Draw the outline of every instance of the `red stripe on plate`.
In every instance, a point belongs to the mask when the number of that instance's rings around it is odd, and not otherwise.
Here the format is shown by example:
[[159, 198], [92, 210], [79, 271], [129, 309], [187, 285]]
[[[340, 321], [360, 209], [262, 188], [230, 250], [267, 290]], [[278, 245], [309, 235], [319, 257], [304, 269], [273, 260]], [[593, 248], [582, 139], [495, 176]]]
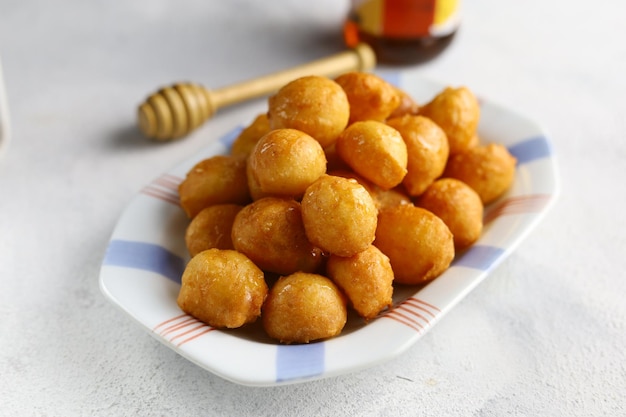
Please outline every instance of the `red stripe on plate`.
[[179, 179], [181, 178], [165, 175], [154, 180], [154, 183], [174, 191], [178, 192], [178, 188], [183, 179]]
[[499, 203], [490, 209], [484, 216], [483, 223], [486, 224], [501, 216], [517, 214], [532, 213], [541, 211], [550, 200], [550, 195], [542, 194], [535, 194], [509, 198]]
[[183, 336], [185, 336], [199, 329], [205, 328], [209, 328], [210, 327], [205, 324], [200, 322], [195, 322], [196, 326], [178, 334], [170, 339], [171, 343]]
[[141, 192], [147, 195], [176, 205], [180, 205], [180, 200], [178, 192], [178, 186], [184, 180], [176, 176], [169, 174], [164, 174], [156, 179], [151, 183], [144, 187]]
[[188, 326], [189, 325], [198, 323], [198, 320], [190, 316], [187, 319], [180, 322], [167, 327], [163, 329], [160, 333], [163, 337], [171, 333]]
[[[398, 310], [400, 310], [404, 311], [409, 314], [424, 321], [428, 326], [430, 320], [421, 314], [415, 311], [413, 311], [408, 308], [406, 308], [406, 305], [402, 305], [397, 307]], [[414, 319], [416, 322], [418, 321]]]
[[146, 186], [141, 192], [144, 194], [164, 201], [176, 205], [180, 205], [180, 201], [178, 196], [168, 192], [151, 186]]
[[[406, 325], [419, 333], [423, 332], [431, 325], [433, 321], [441, 311], [438, 307], [414, 297], [409, 297], [408, 299], [402, 302], [385, 313], [380, 317], [387, 317]], [[433, 318], [430, 318], [421, 313], [426, 313]]]
[[154, 327], [152, 330], [155, 332], [161, 327], [174, 321], [187, 317], [190, 317], [186, 314], [182, 314], [178, 316], [176, 316], [161, 323]]
[[164, 321], [153, 328], [153, 332], [158, 334], [165, 339], [172, 343], [186, 336], [190, 336], [179, 341], [176, 345], [178, 347], [216, 329], [187, 314], [183, 314]]
[[[431, 309], [438, 313], [438, 312], [442, 311], [437, 307], [422, 300], [418, 299], [414, 297], [409, 297], [404, 303], [412, 304], [413, 303], [418, 303]], [[429, 312], [429, 314], [433, 315], [433, 317], [435, 316], [433, 313]], [[419, 307], [417, 308], [424, 309], [423, 307]]]
[[405, 325], [414, 330], [418, 333], [420, 333], [424, 330], [414, 325], [411, 321], [407, 320], [405, 320], [402, 316], [398, 317], [396, 317], [393, 313], [393, 311], [389, 311], [391, 312], [386, 313], [383, 317], [391, 319], [396, 321], [404, 325]]
[[178, 342], [177, 347], [179, 347], [186, 343], [191, 341], [197, 338], [214, 330], [215, 330], [215, 328], [209, 327], [207, 326], [204, 330], [188, 338], [183, 340], [179, 343]]

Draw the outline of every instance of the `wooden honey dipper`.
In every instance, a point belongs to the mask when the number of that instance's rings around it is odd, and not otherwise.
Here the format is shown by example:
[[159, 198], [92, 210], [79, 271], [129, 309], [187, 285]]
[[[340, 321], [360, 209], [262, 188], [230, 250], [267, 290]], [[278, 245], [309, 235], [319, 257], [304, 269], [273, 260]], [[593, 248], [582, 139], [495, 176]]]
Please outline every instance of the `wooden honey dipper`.
[[332, 76], [351, 71], [362, 71], [372, 69], [376, 63], [376, 58], [371, 48], [365, 44], [359, 44], [354, 48], [344, 52], [272, 74], [215, 90], [209, 90], [198, 84], [180, 83], [165, 87], [150, 96], [138, 109], [138, 120], [139, 126], [144, 135], [157, 140], [165, 141], [183, 137], [201, 125], [212, 116], [218, 109], [250, 99], [266, 95], [277, 90], [294, 79], [308, 75]]

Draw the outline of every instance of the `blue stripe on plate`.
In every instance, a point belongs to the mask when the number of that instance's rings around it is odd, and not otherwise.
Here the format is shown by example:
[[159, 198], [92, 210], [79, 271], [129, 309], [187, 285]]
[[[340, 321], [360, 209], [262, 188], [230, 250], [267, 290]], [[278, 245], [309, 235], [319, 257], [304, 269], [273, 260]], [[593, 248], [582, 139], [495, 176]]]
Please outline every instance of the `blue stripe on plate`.
[[549, 157], [552, 153], [551, 146], [546, 137], [540, 136], [527, 139], [508, 148], [510, 153], [517, 159], [517, 163], [518, 165], [527, 163], [537, 159]]
[[221, 137], [219, 139], [220, 142], [225, 146], [229, 148], [231, 147], [234, 141], [239, 135], [243, 130], [243, 127], [239, 126], [225, 134]]
[[498, 247], [483, 245], [474, 245], [453, 262], [453, 266], [461, 266], [486, 271], [504, 254], [504, 249]]
[[285, 381], [323, 374], [325, 365], [325, 344], [321, 342], [298, 345], [281, 345], [277, 346], [276, 363], [276, 368], [277, 382]]
[[112, 240], [107, 249], [103, 263], [104, 265], [119, 266], [149, 271], [160, 274], [175, 282], [180, 283], [182, 274], [185, 267], [185, 263], [184, 259], [161, 246], [149, 243], [135, 241], [119, 240]]

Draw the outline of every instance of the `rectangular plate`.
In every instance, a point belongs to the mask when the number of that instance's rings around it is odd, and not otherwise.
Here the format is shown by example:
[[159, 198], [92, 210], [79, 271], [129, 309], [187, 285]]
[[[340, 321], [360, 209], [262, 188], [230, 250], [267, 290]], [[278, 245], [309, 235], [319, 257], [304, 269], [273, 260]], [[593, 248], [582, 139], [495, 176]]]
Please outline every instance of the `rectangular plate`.
[[[226, 379], [244, 385], [267, 386], [307, 381], [359, 370], [389, 360], [406, 350], [473, 289], [504, 259], [512, 252], [543, 216], [555, 200], [558, 193], [557, 171], [549, 139], [538, 124], [508, 109], [480, 97], [481, 117], [478, 134], [483, 142], [497, 142], [505, 145], [518, 161], [514, 184], [507, 194], [486, 208], [483, 235], [477, 243], [457, 257], [445, 273], [424, 287], [403, 287], [395, 291], [393, 308], [366, 324], [360, 318], [351, 315], [341, 336], [325, 341], [303, 345], [279, 345], [265, 336], [258, 322], [237, 330], [216, 330], [183, 313], [176, 304], [182, 272], [189, 257], [185, 246], [184, 235], [188, 220], [179, 204], [177, 187], [191, 167], [202, 159], [225, 153], [242, 128], [238, 127], [144, 187], [126, 208], [113, 232], [101, 269], [100, 286], [107, 298], [142, 325], [156, 339], [198, 365]], [[420, 103], [427, 102], [446, 86], [422, 78], [414, 71], [379, 73], [386, 79], [404, 89]], [[257, 112], [241, 111], [242, 124], [267, 108], [260, 105]]]

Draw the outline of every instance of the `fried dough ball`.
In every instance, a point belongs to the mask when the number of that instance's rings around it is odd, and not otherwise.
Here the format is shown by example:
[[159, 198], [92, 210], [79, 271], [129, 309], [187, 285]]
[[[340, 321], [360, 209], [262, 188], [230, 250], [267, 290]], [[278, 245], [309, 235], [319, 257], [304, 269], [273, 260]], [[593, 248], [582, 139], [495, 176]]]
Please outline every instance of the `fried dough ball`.
[[336, 145], [337, 152], [341, 157], [355, 172], [384, 189], [390, 189], [401, 183], [407, 172], [407, 147], [400, 133], [395, 129], [381, 122], [368, 120], [356, 122], [347, 127], [337, 140]]
[[282, 277], [274, 284], [263, 307], [262, 318], [263, 327], [269, 336], [283, 343], [308, 343], [316, 340], [329, 338], [338, 335], [342, 330], [347, 320], [347, 307], [345, 297], [331, 280], [321, 275], [301, 272], [297, 272], [288, 276]]
[[185, 238], [186, 246], [189, 252], [192, 257], [205, 250], [213, 248], [222, 249], [234, 249], [231, 237], [232, 224], [236, 215], [244, 207], [240, 205], [230, 204], [219, 204], [205, 208], [192, 219], [186, 229]]
[[306, 188], [326, 172], [326, 159], [323, 148], [317, 141], [307, 134], [294, 129], [277, 129], [269, 132], [260, 139], [248, 158], [248, 179], [252, 184], [257, 185], [261, 194], [266, 195], [300, 198]]
[[235, 218], [232, 228], [232, 239], [235, 249], [246, 255], [258, 266], [263, 270], [283, 274], [288, 274], [298, 271], [312, 272], [316, 270], [322, 261], [322, 252], [308, 241], [304, 229], [300, 205], [297, 201], [270, 197], [266, 197], [249, 204], [240, 211]]
[[400, 88], [396, 87], [396, 91], [400, 99], [400, 103], [396, 109], [387, 117], [391, 118], [400, 117], [406, 115], [417, 115], [420, 108], [418, 104], [407, 92]]
[[441, 127], [447, 135], [451, 154], [459, 153], [468, 148], [476, 132], [480, 116], [480, 109], [478, 101], [470, 89], [463, 87], [456, 88], [448, 87], [437, 95], [428, 103], [419, 110], [421, 114], [431, 119]]
[[347, 96], [339, 84], [329, 78], [318, 76], [306, 76], [297, 79], [283, 86], [276, 94], [269, 98], [268, 116], [271, 129], [291, 128], [303, 131], [317, 140], [324, 148], [332, 144], [347, 125], [350, 113], [350, 107]]
[[459, 179], [476, 191], [485, 205], [491, 203], [505, 193], [513, 184], [516, 168], [516, 160], [503, 145], [492, 143], [471, 148], [463, 152], [452, 156], [448, 162], [444, 176]]
[[349, 72], [341, 75], [334, 80], [342, 87], [346, 94], [350, 105], [350, 115], [349, 124], [359, 121], [370, 120], [383, 121], [397, 108], [401, 101], [398, 93], [394, 86], [389, 83], [375, 74], [362, 72]]
[[182, 276], [182, 282], [177, 302], [182, 310], [209, 325], [218, 328], [236, 328], [248, 323], [254, 322], [260, 315], [262, 306], [268, 292], [263, 273], [257, 266], [244, 255], [234, 250], [209, 249], [194, 256], [187, 265]]
[[246, 162], [244, 158], [235, 156], [217, 155], [201, 161], [188, 172], [185, 178], [178, 188], [180, 203], [189, 218], [195, 217], [202, 209], [215, 204], [245, 204], [250, 201], [246, 172]]
[[431, 184], [418, 200], [417, 205], [430, 211], [443, 220], [450, 230], [453, 236], [456, 249], [461, 250], [469, 246], [479, 239], [483, 226], [483, 205], [479, 195], [470, 187], [461, 181], [451, 178], [442, 178]]
[[410, 205], [399, 205], [380, 212], [374, 245], [389, 257], [394, 273], [394, 282], [401, 284], [423, 284], [436, 278], [448, 268], [454, 256], [454, 245], [452, 233], [442, 220], [428, 210]]
[[388, 120], [387, 124], [397, 130], [405, 141], [408, 153], [407, 173], [403, 180], [403, 184], [410, 196], [418, 196], [436, 179], [443, 174], [449, 154], [448, 140], [443, 130], [431, 120], [422, 116], [405, 115], [401, 117]]
[[250, 125], [249, 125], [240, 133], [231, 146], [231, 155], [237, 155], [248, 156], [256, 144], [261, 137], [270, 131], [269, 123], [266, 112], [257, 116]]
[[367, 190], [355, 180], [334, 176], [324, 175], [311, 185], [306, 191], [302, 200], [302, 214], [305, 231], [310, 242], [325, 251], [341, 256], [351, 256], [367, 248], [372, 242], [375, 236], [377, 220], [377, 210], [374, 202]]
[[355, 311], [362, 317], [366, 319], [372, 319], [381, 311], [392, 304], [393, 284], [394, 274], [388, 257], [372, 244], [367, 249], [350, 257], [342, 257], [331, 255], [327, 263], [327, 274], [345, 293]]

